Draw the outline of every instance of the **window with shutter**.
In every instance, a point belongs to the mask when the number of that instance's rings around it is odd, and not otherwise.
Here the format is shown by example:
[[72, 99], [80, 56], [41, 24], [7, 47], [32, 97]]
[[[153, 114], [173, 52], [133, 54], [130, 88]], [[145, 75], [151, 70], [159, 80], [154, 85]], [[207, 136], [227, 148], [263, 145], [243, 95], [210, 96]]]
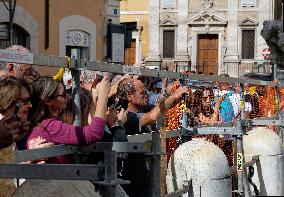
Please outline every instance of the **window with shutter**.
[[255, 30], [242, 30], [242, 59], [254, 59], [255, 53]]
[[241, 6], [244, 7], [255, 7], [256, 5], [256, 0], [241, 0]]
[[176, 5], [176, 0], [163, 0], [163, 4], [161, 5], [163, 5], [163, 9], [175, 9]]
[[163, 58], [174, 58], [175, 54], [175, 30], [164, 30], [163, 33]]

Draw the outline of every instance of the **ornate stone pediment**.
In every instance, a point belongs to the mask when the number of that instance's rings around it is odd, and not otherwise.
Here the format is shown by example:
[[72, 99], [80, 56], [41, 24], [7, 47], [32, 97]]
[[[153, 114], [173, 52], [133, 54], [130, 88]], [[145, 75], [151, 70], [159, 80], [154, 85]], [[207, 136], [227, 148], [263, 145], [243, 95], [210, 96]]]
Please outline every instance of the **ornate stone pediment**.
[[195, 25], [225, 25], [227, 24], [227, 20], [222, 16], [210, 11], [207, 10], [200, 13], [194, 15], [186, 20], [188, 24]]
[[213, 5], [213, 0], [203, 0], [203, 3], [202, 3], [205, 8], [208, 9], [212, 7]]
[[160, 26], [177, 26], [178, 25], [177, 21], [172, 18], [171, 18], [168, 16], [169, 17], [165, 19], [160, 22]]
[[238, 24], [241, 26], [258, 26], [259, 23], [253, 19], [249, 17], [248, 17], [244, 19]]

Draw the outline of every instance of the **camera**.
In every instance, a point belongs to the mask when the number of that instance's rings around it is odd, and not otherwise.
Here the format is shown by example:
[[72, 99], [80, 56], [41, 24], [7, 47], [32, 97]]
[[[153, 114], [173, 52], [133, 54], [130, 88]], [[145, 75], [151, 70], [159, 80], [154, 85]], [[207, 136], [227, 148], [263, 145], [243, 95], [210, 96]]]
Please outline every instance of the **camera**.
[[123, 98], [119, 98], [119, 99], [114, 96], [108, 99], [107, 107], [110, 108], [114, 109], [123, 108], [125, 110], [127, 110], [128, 106], [128, 100]]

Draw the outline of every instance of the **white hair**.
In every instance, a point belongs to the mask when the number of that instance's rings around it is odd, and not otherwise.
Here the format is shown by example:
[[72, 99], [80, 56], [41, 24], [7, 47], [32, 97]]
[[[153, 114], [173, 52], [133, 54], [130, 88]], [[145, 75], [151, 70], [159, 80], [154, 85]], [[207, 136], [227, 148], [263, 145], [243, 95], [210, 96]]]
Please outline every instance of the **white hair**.
[[[6, 50], [13, 51], [21, 52], [26, 53], [30, 52], [28, 49], [21, 45], [12, 45], [8, 47], [7, 46]], [[11, 63], [7, 63], [11, 65], [12, 64], [14, 68], [19, 69], [21, 66], [21, 64]]]

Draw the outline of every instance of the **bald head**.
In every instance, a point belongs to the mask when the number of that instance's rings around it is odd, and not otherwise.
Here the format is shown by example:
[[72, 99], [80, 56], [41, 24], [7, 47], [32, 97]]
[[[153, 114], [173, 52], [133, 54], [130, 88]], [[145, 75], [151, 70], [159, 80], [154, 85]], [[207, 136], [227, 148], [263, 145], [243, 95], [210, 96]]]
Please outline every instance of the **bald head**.
[[119, 83], [117, 93], [118, 98], [123, 98], [127, 99], [127, 95], [130, 94], [131, 94], [135, 93], [136, 89], [135, 91], [135, 83], [136, 79], [131, 78], [127, 78], [123, 80]]
[[[33, 69], [31, 65], [24, 64], [8, 63], [7, 62], [7, 66], [11, 75], [12, 75], [19, 78], [23, 78], [32, 75]], [[29, 51], [28, 49], [20, 45], [13, 45], [7, 48], [6, 49], [6, 50], [20, 52], [24, 53], [28, 53]]]

